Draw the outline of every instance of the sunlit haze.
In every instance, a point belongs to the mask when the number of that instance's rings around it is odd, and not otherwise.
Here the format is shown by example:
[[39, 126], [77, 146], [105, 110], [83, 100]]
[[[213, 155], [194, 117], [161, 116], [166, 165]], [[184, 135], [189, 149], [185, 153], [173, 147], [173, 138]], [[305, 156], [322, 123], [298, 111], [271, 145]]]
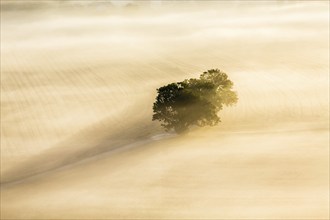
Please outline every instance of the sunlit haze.
[[[329, 1], [287, 1], [268, 1], [1, 1], [1, 219], [325, 219], [329, 217]], [[152, 120], [152, 107], [158, 88], [170, 83], [198, 77], [204, 71], [216, 68], [227, 73], [238, 96], [238, 104], [224, 108], [219, 114], [222, 123], [212, 127], [194, 127], [184, 135], [164, 131], [159, 122]]]

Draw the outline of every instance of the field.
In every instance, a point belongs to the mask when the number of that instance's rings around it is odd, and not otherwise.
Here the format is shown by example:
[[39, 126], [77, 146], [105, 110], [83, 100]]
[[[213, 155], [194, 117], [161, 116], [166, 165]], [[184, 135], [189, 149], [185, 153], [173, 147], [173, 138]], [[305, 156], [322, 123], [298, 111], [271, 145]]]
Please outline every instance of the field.
[[[329, 215], [329, 1], [277, 1], [265, 2], [261, 1], [161, 2], [150, 4], [142, 2], [125, 6], [113, 3], [77, 5], [68, 3], [58, 4], [54, 1], [46, 4], [23, 2], [1, 2], [1, 219], [327, 219]], [[220, 112], [222, 122], [216, 127], [193, 128], [189, 134], [179, 135], [164, 132], [157, 122], [150, 120], [157, 87], [198, 76], [204, 71], [217, 67], [226, 72], [234, 83], [239, 99], [237, 104]]]

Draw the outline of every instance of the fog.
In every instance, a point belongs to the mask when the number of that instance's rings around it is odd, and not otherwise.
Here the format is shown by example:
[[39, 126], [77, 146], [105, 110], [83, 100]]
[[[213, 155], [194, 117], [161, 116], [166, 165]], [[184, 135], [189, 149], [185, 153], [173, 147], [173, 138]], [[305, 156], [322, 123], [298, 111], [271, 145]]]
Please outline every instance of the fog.
[[[1, 219], [100, 219], [147, 218], [160, 219], [251, 218], [315, 219], [328, 218], [329, 212], [329, 2], [296, 1], [248, 2], [233, 1], [181, 2], [158, 1], [150, 2], [91, 2], [17, 2], [1, 2]], [[221, 123], [214, 127], [194, 128], [186, 136], [164, 132], [157, 121], [152, 122], [152, 105], [156, 96], [156, 89], [169, 83], [199, 76], [202, 72], [216, 67], [227, 73], [233, 83], [239, 99], [235, 106], [224, 108], [220, 113]]]

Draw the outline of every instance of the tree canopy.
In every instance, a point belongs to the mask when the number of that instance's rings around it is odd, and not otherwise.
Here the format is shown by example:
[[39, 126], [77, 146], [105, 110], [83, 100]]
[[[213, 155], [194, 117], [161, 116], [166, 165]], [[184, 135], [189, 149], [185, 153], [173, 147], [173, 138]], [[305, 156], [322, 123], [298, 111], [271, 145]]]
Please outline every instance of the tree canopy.
[[157, 89], [158, 94], [153, 105], [153, 113], [152, 121], [157, 120], [161, 122], [166, 131], [173, 130], [178, 133], [182, 133], [188, 130], [192, 126], [213, 126], [218, 124], [220, 120], [218, 113], [223, 107], [235, 104], [238, 100], [237, 93], [232, 90], [233, 82], [229, 80], [227, 74], [217, 69], [212, 69], [202, 73], [198, 79], [193, 78], [185, 80], [181, 82], [172, 83]]

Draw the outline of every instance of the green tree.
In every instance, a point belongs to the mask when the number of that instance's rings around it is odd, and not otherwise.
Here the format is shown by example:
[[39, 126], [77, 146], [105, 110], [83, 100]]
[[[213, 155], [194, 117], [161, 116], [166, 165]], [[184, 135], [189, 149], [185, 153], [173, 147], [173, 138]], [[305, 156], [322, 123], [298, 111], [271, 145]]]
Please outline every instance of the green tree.
[[153, 112], [154, 112], [152, 120], [157, 120], [161, 122], [166, 131], [173, 130], [178, 133], [182, 133], [188, 130], [192, 126], [213, 126], [218, 124], [220, 121], [218, 114], [225, 104], [227, 106], [235, 104], [238, 100], [236, 92], [232, 91], [233, 83], [230, 79], [229, 81], [227, 74], [217, 69], [212, 69], [201, 74], [199, 79], [187, 79], [181, 82], [172, 83], [157, 89], [158, 94], [153, 105]]

